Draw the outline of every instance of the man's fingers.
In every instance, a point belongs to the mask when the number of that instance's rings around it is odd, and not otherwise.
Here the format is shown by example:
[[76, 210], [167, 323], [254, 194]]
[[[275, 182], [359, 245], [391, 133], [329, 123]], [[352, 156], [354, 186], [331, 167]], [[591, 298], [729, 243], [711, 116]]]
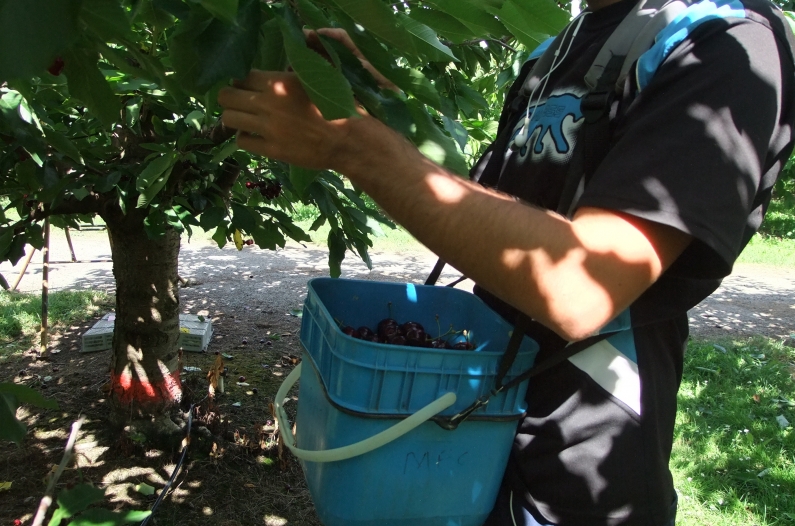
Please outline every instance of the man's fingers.
[[316, 33], [322, 36], [336, 40], [343, 44], [347, 48], [358, 58], [362, 57], [361, 52], [344, 29], [338, 28], [321, 28], [316, 31]]
[[236, 142], [239, 148], [267, 157], [269, 157], [268, 142], [260, 136], [241, 131], [236, 136]]
[[223, 112], [221, 118], [222, 122], [226, 127], [251, 133], [262, 135], [264, 131], [262, 126], [263, 122], [267, 117], [256, 115], [235, 110], [228, 109]]
[[225, 87], [220, 90], [217, 99], [218, 103], [223, 107], [227, 109], [232, 109], [244, 112], [256, 112], [258, 105], [256, 100], [259, 92], [229, 87]]

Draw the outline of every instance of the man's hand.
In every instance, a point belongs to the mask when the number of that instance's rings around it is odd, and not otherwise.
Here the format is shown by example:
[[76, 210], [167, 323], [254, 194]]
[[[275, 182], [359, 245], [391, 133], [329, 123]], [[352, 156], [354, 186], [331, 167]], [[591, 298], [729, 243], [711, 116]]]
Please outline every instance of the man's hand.
[[288, 72], [268, 72], [252, 70], [246, 79], [220, 91], [217, 102], [226, 109], [221, 116], [225, 126], [239, 130], [237, 140], [239, 147], [264, 156], [311, 169], [341, 169], [349, 149], [345, 139], [355, 122], [367, 115], [362, 109], [360, 117], [327, 121], [308, 97], [296, 75]]

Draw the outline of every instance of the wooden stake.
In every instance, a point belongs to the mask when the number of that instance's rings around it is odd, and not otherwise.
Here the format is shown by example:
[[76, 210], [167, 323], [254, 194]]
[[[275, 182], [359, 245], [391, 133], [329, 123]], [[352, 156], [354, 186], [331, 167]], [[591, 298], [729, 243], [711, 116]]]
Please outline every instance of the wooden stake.
[[64, 228], [66, 238], [70, 252], [72, 262], [77, 262], [69, 230], [69, 226]]
[[27, 256], [24, 263], [21, 271], [19, 275], [10, 290], [12, 291], [16, 291], [17, 287], [21, 281], [27, 269], [36, 250], [35, 248], [31, 247], [31, 252]]
[[42, 292], [41, 296], [42, 304], [41, 329], [41, 334], [39, 355], [42, 356], [46, 353], [47, 349], [48, 323], [48, 292], [49, 286], [48, 281], [49, 259], [50, 225], [47, 217], [44, 224], [44, 245], [42, 251], [43, 258], [42, 263]]

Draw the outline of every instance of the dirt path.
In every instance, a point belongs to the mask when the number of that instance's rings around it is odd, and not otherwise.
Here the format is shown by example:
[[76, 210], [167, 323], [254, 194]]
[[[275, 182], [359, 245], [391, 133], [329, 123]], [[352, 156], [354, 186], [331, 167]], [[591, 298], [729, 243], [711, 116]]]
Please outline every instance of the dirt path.
[[[293, 243], [283, 250], [267, 251], [246, 247], [242, 252], [228, 246], [221, 250], [209, 243], [195, 240], [183, 243], [180, 259], [180, 275], [195, 284], [182, 291], [183, 311], [211, 315], [230, 310], [259, 306], [262, 310], [287, 312], [302, 305], [308, 279], [327, 275], [327, 255], [323, 248], [313, 247], [305, 248]], [[795, 339], [795, 270], [753, 265], [738, 265], [717, 291], [690, 312], [691, 329], [694, 336], [711, 337], [749, 336], [759, 334], [779, 339]], [[73, 233], [74, 247], [78, 260], [90, 263], [71, 263], [65, 239], [60, 230], [55, 230], [51, 252], [50, 289], [99, 288], [112, 291], [114, 287], [111, 263], [98, 261], [110, 259], [110, 250], [103, 232]], [[436, 260], [430, 252], [422, 250], [396, 254], [374, 253], [372, 272], [354, 255], [350, 254], [343, 264], [343, 278], [421, 283]], [[20, 291], [35, 292], [40, 290], [41, 262], [37, 254], [20, 284]], [[0, 265], [0, 271], [11, 284], [19, 273], [21, 262], [14, 269], [7, 262]], [[459, 275], [448, 267], [439, 283], [450, 281]], [[472, 283], [464, 282], [459, 286], [466, 289]]]

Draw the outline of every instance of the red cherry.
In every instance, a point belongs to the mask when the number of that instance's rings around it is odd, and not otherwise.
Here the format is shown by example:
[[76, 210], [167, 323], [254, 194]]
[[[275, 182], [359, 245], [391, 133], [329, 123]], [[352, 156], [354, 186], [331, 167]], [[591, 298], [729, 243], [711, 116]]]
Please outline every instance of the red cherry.
[[253, 182], [249, 181], [248, 180], [245, 184], [246, 188], [249, 189], [254, 188], [255, 184]]
[[354, 328], [350, 326], [345, 326], [341, 329], [344, 334], [345, 334], [354, 338], [361, 339], [361, 336], [359, 332]]
[[57, 57], [50, 66], [47, 71], [54, 76], [59, 76], [64, 68], [64, 62], [62, 57]]
[[373, 337], [376, 337], [376, 335], [369, 327], [365, 326], [360, 326], [357, 330], [362, 340], [372, 341]]
[[397, 321], [391, 318], [385, 318], [379, 322], [377, 327], [376, 332], [380, 339], [385, 341], [389, 341], [393, 337], [399, 334], [399, 326]]
[[254, 240], [253, 239], [249, 239], [245, 241], [245, 244], [248, 245], [252, 245], [254, 244]]

